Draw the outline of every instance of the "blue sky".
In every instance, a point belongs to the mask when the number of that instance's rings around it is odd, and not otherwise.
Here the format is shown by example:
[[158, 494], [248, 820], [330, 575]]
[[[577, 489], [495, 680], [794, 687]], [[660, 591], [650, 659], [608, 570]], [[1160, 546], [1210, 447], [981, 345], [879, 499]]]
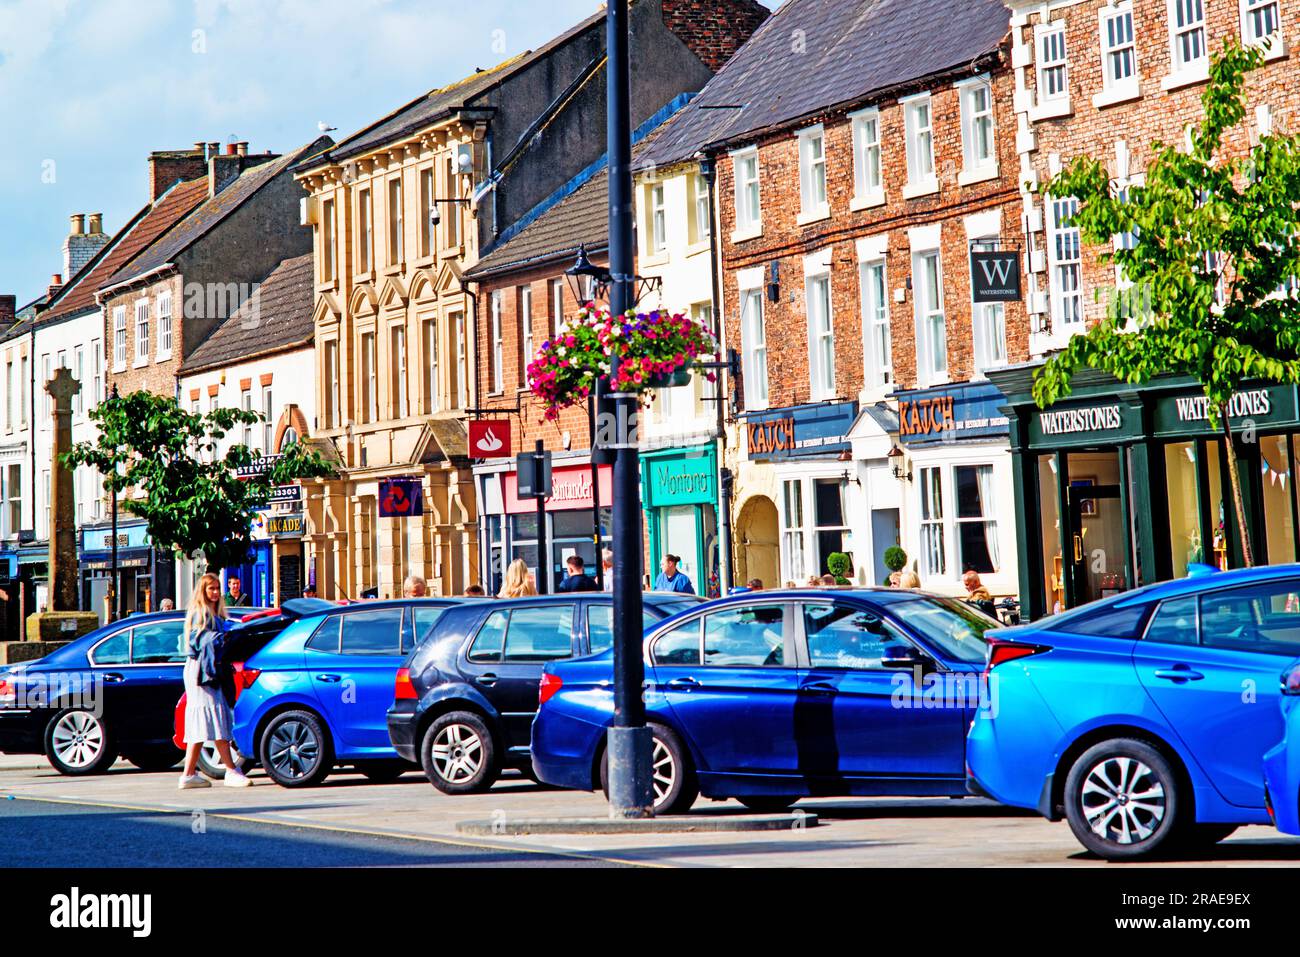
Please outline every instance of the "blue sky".
[[338, 127], [335, 138], [354, 131], [427, 90], [537, 46], [597, 10], [596, 0], [304, 0], [0, 0], [0, 293], [16, 293], [20, 306], [39, 295], [62, 265], [62, 246], [72, 212], [103, 212], [106, 232], [116, 232], [147, 201], [146, 158], [151, 150], [188, 148], [198, 141], [247, 140], [251, 151], [286, 151], [315, 139], [319, 120]]

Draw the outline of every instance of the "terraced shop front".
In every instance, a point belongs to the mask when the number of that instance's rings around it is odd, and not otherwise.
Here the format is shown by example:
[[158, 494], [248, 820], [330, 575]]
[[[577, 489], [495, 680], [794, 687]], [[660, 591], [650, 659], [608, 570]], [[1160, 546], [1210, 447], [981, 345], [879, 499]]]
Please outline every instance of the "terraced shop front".
[[[1138, 388], [1086, 369], [1076, 375], [1072, 395], [1046, 409], [1038, 409], [1031, 396], [1033, 376], [1040, 362], [990, 372], [989, 376], [1007, 399], [1018, 531], [1020, 591], [1024, 615], [1036, 618], [1141, 585], [1185, 575], [1190, 564], [1206, 564], [1225, 569], [1243, 565], [1222, 430], [1210, 426], [1205, 399], [1193, 379], [1165, 376]], [[1256, 564], [1294, 562], [1300, 554], [1300, 504], [1296, 482], [1300, 451], [1300, 408], [1295, 387], [1258, 383], [1243, 388], [1233, 398], [1229, 411]]]

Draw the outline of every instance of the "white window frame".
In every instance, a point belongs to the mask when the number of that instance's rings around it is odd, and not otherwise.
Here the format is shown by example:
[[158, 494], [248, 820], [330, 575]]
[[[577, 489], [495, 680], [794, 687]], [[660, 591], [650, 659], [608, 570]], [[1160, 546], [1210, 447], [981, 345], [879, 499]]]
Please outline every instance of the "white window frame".
[[77, 415], [83, 414], [85, 406], [84, 402], [85, 396], [88, 391], [84, 378], [85, 369], [84, 354], [84, 346], [79, 344], [74, 347], [73, 356], [73, 374], [81, 387], [74, 396], [74, 410]]
[[277, 450], [273, 448], [274, 430], [277, 423], [276, 419], [273, 415], [273, 388], [270, 384], [262, 386], [262, 412], [264, 419], [262, 424], [263, 440], [263, 455], [273, 455]]
[[647, 214], [646, 251], [647, 256], [662, 256], [667, 250], [667, 231], [665, 193], [665, 184], [661, 181], [647, 185], [645, 193]]
[[740, 301], [742, 360], [744, 380], [744, 405], [746, 410], [759, 410], [768, 408], [770, 395], [765, 323], [764, 286], [763, 267], [756, 267], [738, 272], [738, 293]]
[[103, 386], [104, 364], [103, 343], [101, 339], [93, 339], [92, 344], [92, 366], [93, 382], [91, 395], [92, 407], [100, 403], [103, 399]]
[[[890, 326], [889, 273], [887, 262], [887, 237], [879, 237], [873, 245], [866, 240], [860, 241], [858, 266], [863, 334], [864, 382], [868, 391], [884, 390], [893, 383], [892, 346], [892, 334]], [[872, 282], [870, 277], [878, 272], [879, 278], [878, 286]]]
[[[809, 534], [808, 513], [804, 499], [805, 483], [813, 479], [797, 477], [785, 479], [781, 482], [780, 509], [780, 556], [783, 580], [794, 581], [797, 586], [803, 585], [807, 567], [807, 547]], [[799, 515], [791, 515], [791, 503], [795, 502]]]
[[322, 200], [321, 209], [321, 231], [322, 235], [321, 282], [325, 284], [337, 282], [337, 264], [336, 253], [337, 227], [336, 204], [333, 198]]
[[372, 188], [368, 186], [359, 190], [357, 196], [357, 217], [358, 239], [356, 257], [356, 271], [360, 274], [370, 273], [374, 268], [373, 227], [373, 213], [374, 201]]
[[404, 217], [404, 202], [402, 178], [400, 174], [389, 179], [386, 185], [386, 208], [388, 224], [388, 266], [393, 267], [400, 266], [404, 261], [405, 256]]
[[[925, 465], [917, 469], [919, 533], [918, 564], [922, 580], [937, 578], [945, 580], [948, 576], [950, 537], [947, 530], [950, 497], [942, 465]], [[936, 529], [938, 537], [937, 543], [931, 541], [927, 547], [927, 529]], [[926, 492], [938, 492], [937, 503]]]
[[394, 394], [390, 399], [394, 419], [406, 419], [410, 413], [408, 374], [408, 347], [406, 333], [406, 324], [402, 322], [389, 326], [389, 346], [393, 353], [390, 357], [393, 374], [392, 382]]
[[803, 225], [830, 217], [829, 190], [825, 133], [823, 125], [819, 124], [802, 131], [797, 135], [800, 175], [801, 211], [797, 219], [797, 225]]
[[[735, 151], [731, 155], [734, 173], [736, 222], [736, 228], [732, 236], [733, 243], [760, 236], [762, 232], [761, 171], [757, 146]], [[742, 175], [742, 171], [749, 165], [751, 160], [753, 165], [753, 173], [752, 178], [747, 172]], [[753, 196], [753, 210], [746, 201], [746, 196]]]
[[[1287, 47], [1282, 28], [1282, 3], [1278, 0], [1239, 0], [1241, 38], [1243, 45], [1251, 45], [1263, 47], [1267, 60], [1275, 59], [1286, 55]], [[1267, 34], [1257, 34], [1254, 27], [1260, 13], [1270, 8], [1273, 12], [1273, 17], [1277, 25], [1273, 31]]]
[[377, 332], [372, 328], [360, 334], [360, 355], [364, 405], [363, 410], [366, 423], [378, 422], [379, 412], [377, 370]]
[[[813, 402], [836, 398], [835, 355], [835, 324], [834, 301], [831, 283], [831, 254], [829, 248], [804, 258], [805, 303], [807, 319], [810, 397]], [[814, 307], [814, 296], [823, 283], [826, 297], [818, 309]]]
[[[1136, 21], [1131, 0], [1114, 0], [1098, 10], [1098, 30], [1101, 70], [1104, 88], [1093, 97], [1093, 105], [1098, 108], [1133, 100], [1141, 96], [1141, 78], [1136, 37]], [[1115, 72], [1116, 64], [1128, 62], [1131, 71], [1128, 76], [1118, 77]], [[1127, 38], [1116, 33], [1127, 20]]]
[[[242, 427], [242, 444], [251, 450], [255, 450], [253, 443], [253, 426], [249, 423], [244, 423]], [[249, 388], [241, 389], [241, 409], [246, 412], [253, 412], [251, 384]]]
[[531, 284], [520, 287], [519, 296], [519, 305], [521, 328], [522, 360], [521, 379], [521, 387], [527, 387], [527, 378], [526, 371], [528, 366], [534, 359], [536, 352], [535, 331], [533, 317], [533, 297]]
[[883, 183], [883, 151], [881, 143], [881, 116], [878, 108], [872, 107], [849, 115], [853, 149], [854, 175], [854, 195], [849, 206], [852, 211], [883, 205], [886, 201]]
[[504, 355], [502, 311], [502, 290], [498, 289], [493, 291], [490, 296], [490, 331], [492, 346], [492, 360], [491, 393], [495, 395], [503, 393], [504, 389], [504, 378], [503, 365]]
[[694, 223], [693, 245], [698, 245], [706, 243], [711, 239], [711, 209], [709, 187], [706, 179], [702, 173], [695, 173], [690, 176], [690, 187], [693, 193]]
[[[1058, 225], [1066, 208], [1071, 206], [1077, 211], [1077, 200], [1070, 198], [1049, 198], [1046, 205], [1050, 306], [1053, 336], [1067, 335], [1084, 328], [1084, 296], [1080, 230], [1078, 226], [1065, 228]], [[1072, 268], [1076, 286], [1071, 290], [1063, 280]], [[1073, 252], [1072, 256], [1062, 256], [1062, 243], [1066, 252]], [[1073, 302], [1075, 307], [1067, 309], [1066, 304]]]
[[[930, 242], [911, 242], [912, 286], [913, 290], [916, 351], [917, 385], [922, 388], [946, 383], [950, 376], [946, 332], [946, 312], [944, 296], [944, 282], [941, 249], [936, 237], [926, 235]], [[935, 295], [937, 301], [932, 302], [928, 282], [928, 264], [932, 260], [935, 265]], [[936, 339], [934, 326], [936, 318], [943, 335]], [[932, 356], [943, 361], [929, 361]], [[923, 230], [934, 227], [919, 227]]]
[[51, 397], [45, 386], [52, 377], [52, 356], [47, 353], [40, 357], [40, 367], [41, 376], [36, 386], [41, 396], [41, 402], [42, 418], [49, 419], [52, 410]]
[[150, 320], [149, 311], [150, 303], [148, 298], [142, 298], [135, 301], [134, 306], [134, 342], [135, 346], [132, 367], [137, 368], [147, 365], [149, 361], [149, 328]]
[[[1071, 112], [1069, 87], [1070, 79], [1069, 52], [1064, 19], [1035, 26], [1034, 47], [1037, 100], [1037, 106], [1029, 119], [1034, 120], [1066, 115]], [[1053, 53], [1060, 56], [1049, 60], [1045, 58], [1050, 41]], [[1050, 81], [1059, 75], [1059, 85]]]
[[156, 308], [157, 348], [156, 361], [163, 361], [171, 359], [173, 331], [172, 327], [171, 290], [164, 290], [157, 295], [155, 304]]
[[450, 322], [456, 345], [454, 352], [454, 357], [456, 364], [456, 408], [462, 410], [466, 408], [469, 400], [468, 371], [465, 319], [465, 312], [457, 311], [450, 314]]
[[[929, 91], [898, 100], [904, 112], [905, 136], [905, 148], [907, 160], [908, 181], [903, 191], [904, 199], [910, 199], [938, 192], [939, 188], [934, 140], [934, 125], [933, 106]], [[926, 122], [921, 123], [922, 113]]]
[[14, 421], [15, 392], [14, 388], [15, 368], [12, 357], [7, 357], [5, 364], [6, 372], [6, 391], [5, 422], [7, 431], [13, 431]]
[[[1171, 72], [1161, 82], [1162, 89], [1169, 90], [1196, 83], [1208, 81], [1209, 65], [1207, 19], [1204, 6], [1212, 0], [1166, 0]], [[1200, 56], [1189, 59], [1183, 59], [1184, 38], [1199, 33]], [[1183, 9], [1190, 9], [1190, 5], [1200, 5], [1200, 21], [1190, 20], [1180, 27], [1177, 19]]]
[[[957, 179], [962, 186], [997, 178], [999, 167], [997, 155], [995, 105], [993, 83], [986, 74], [954, 84], [959, 96], [962, 133], [963, 168]], [[983, 157], [977, 156], [978, 128], [981, 123], [987, 124], [988, 155]], [[986, 98], [985, 109], [976, 110], [977, 99], [982, 93]]]
[[440, 410], [440, 373], [438, 359], [438, 346], [439, 322], [436, 313], [421, 316], [419, 320], [420, 324], [426, 394], [424, 400], [426, 414], [431, 414]]
[[[1003, 367], [1008, 364], [1006, 328], [1006, 303], [976, 303], [972, 301], [971, 307], [972, 323], [972, 379], [985, 379], [989, 370]], [[995, 232], [969, 237], [970, 250], [998, 250], [1001, 237]]]

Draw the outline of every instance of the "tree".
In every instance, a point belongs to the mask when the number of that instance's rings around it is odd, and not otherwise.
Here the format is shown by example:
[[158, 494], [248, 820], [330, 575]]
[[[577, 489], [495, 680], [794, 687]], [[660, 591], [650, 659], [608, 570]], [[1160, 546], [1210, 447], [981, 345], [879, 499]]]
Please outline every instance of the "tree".
[[296, 479], [329, 475], [331, 470], [317, 451], [296, 442], [266, 468], [241, 480], [237, 471], [252, 464], [257, 456], [248, 447], [237, 443], [218, 457], [218, 444], [234, 427], [264, 422], [259, 412], [219, 407], [204, 415], [185, 412], [173, 398], [141, 391], [108, 398], [89, 412], [101, 431], [96, 442], [80, 442], [62, 457], [67, 468], [88, 464], [103, 474], [105, 491], [137, 493], [121, 502], [124, 510], [145, 520], [155, 546], [186, 556], [204, 555], [209, 572], [244, 563], [250, 549], [253, 514], [265, 507], [273, 487]]
[[1071, 377], [1080, 366], [1103, 370], [1132, 385], [1166, 373], [1194, 377], [1204, 391], [1211, 428], [1221, 428], [1225, 439], [1232, 495], [1247, 567], [1254, 563], [1228, 406], [1233, 394], [1249, 380], [1291, 384], [1300, 382], [1300, 299], [1296, 294], [1300, 263], [1297, 208], [1300, 204], [1300, 137], [1264, 130], [1246, 156], [1227, 156], [1224, 141], [1245, 119], [1245, 76], [1264, 62], [1262, 52], [1229, 42], [1214, 58], [1202, 100], [1203, 117], [1183, 150], [1157, 141], [1142, 184], [1120, 189], [1097, 159], [1078, 157], [1044, 188], [1051, 197], [1078, 199], [1074, 221], [1088, 245], [1109, 245], [1117, 235], [1128, 234], [1134, 241], [1098, 258], [1118, 264], [1137, 290], [1145, 308], [1135, 317], [1115, 309], [1045, 362], [1035, 377], [1034, 398], [1041, 408], [1069, 394]]

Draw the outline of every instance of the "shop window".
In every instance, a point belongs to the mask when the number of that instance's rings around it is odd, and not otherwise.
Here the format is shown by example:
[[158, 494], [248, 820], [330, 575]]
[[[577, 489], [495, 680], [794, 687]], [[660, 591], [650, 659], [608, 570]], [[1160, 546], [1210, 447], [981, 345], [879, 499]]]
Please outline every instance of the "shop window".
[[1295, 542], [1294, 481], [1287, 436], [1261, 436], [1260, 443], [1262, 496], [1261, 501], [1266, 537], [1268, 564], [1292, 563], [1296, 560]]
[[1170, 528], [1170, 547], [1173, 578], [1185, 577], [1189, 564], [1205, 563], [1205, 552], [1200, 525], [1196, 475], [1196, 459], [1195, 442], [1169, 443], [1164, 447], [1168, 509]]
[[796, 479], [783, 482], [783, 497], [781, 545], [781, 555], [785, 570], [784, 579], [802, 582], [805, 575], [805, 533], [803, 499], [803, 480]]
[[[828, 573], [827, 560], [832, 553], [847, 553], [845, 537], [848, 532], [845, 517], [847, 510], [845, 500], [847, 483], [839, 479], [817, 479], [814, 483], [815, 528], [818, 564], [816, 574]], [[853, 570], [851, 565], [844, 577], [852, 578]]]
[[953, 481], [956, 506], [956, 533], [961, 571], [972, 569], [981, 574], [997, 573], [1000, 566], [993, 472], [992, 464], [972, 466], [958, 466], [953, 468]]
[[921, 557], [923, 577], [943, 577], [946, 573], [946, 553], [944, 535], [944, 513], [941, 469], [936, 467], [921, 468], [919, 479], [921, 486]]
[[1206, 444], [1207, 497], [1209, 505], [1209, 529], [1207, 535], [1210, 540], [1209, 563], [1223, 571], [1233, 566], [1229, 544], [1229, 522], [1234, 521], [1223, 474], [1225, 468], [1220, 441]]
[[505, 515], [488, 515], [487, 520], [488, 576], [487, 589], [489, 595], [497, 595], [502, 588], [505, 565]]

